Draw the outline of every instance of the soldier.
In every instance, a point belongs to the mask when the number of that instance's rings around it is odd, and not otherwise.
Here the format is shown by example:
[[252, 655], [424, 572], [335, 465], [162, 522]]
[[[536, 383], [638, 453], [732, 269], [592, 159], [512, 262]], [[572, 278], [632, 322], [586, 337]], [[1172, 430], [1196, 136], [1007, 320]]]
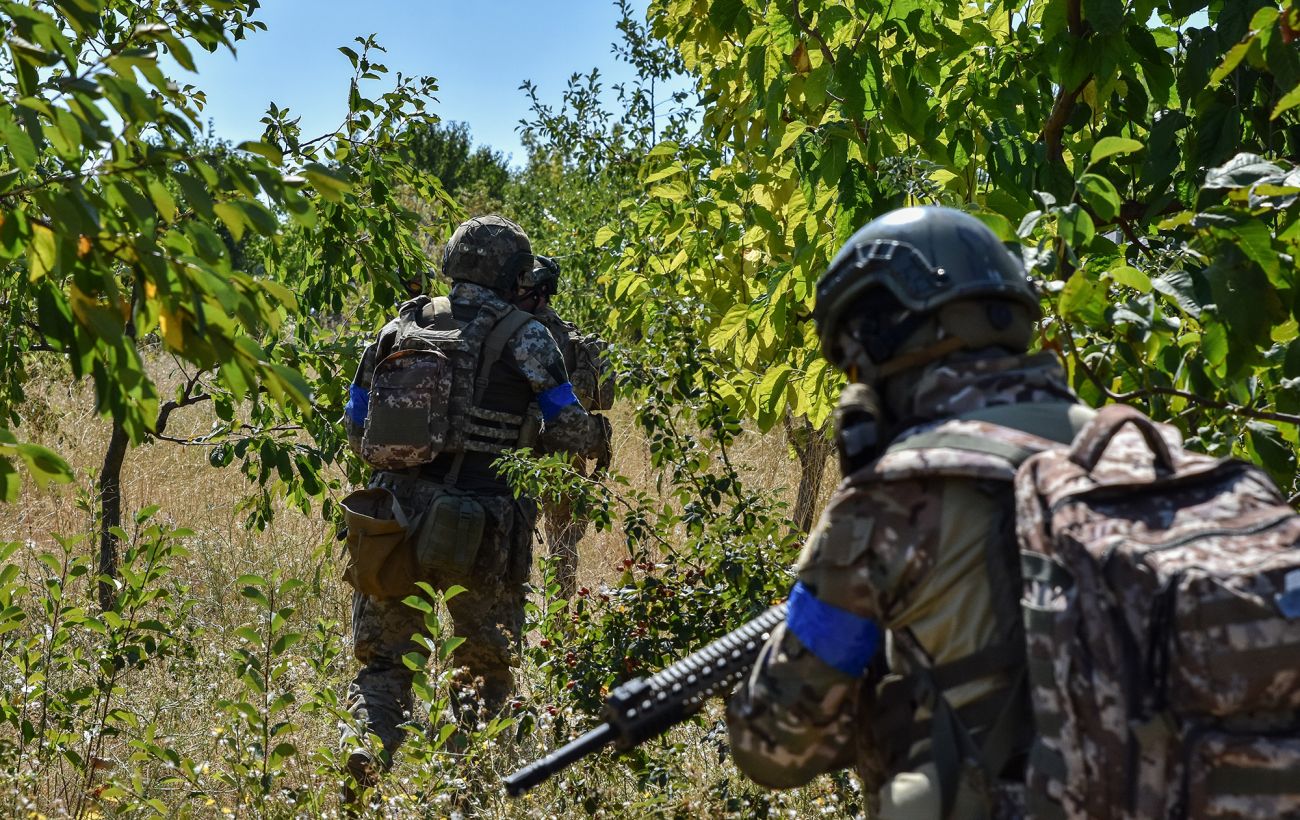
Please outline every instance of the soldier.
[[[520, 277], [514, 304], [531, 313], [550, 331], [562, 352], [578, 401], [590, 412], [609, 410], [612, 406], [614, 387], [612, 374], [604, 355], [606, 343], [594, 334], [582, 334], [576, 326], [562, 319], [550, 305], [550, 298], [557, 293], [560, 274], [559, 264], [552, 258], [537, 255], [534, 269]], [[569, 499], [562, 498], [544, 504], [544, 522], [550, 557], [555, 560], [556, 576], [562, 598], [571, 598], [575, 593], [579, 543], [589, 523], [585, 518], [576, 516]], [[574, 454], [573, 465], [579, 471], [585, 470], [585, 459]], [[608, 468], [608, 461], [594, 464], [593, 476]]]
[[[847, 242], [818, 284], [815, 317], [824, 354], [849, 377], [837, 414], [837, 440], [847, 478], [836, 491], [797, 564], [797, 581], [789, 596], [787, 621], [772, 635], [750, 677], [728, 702], [728, 718], [736, 763], [756, 782], [775, 788], [802, 786], [817, 774], [855, 764], [880, 818], [1013, 817], [1023, 814], [1023, 770], [1033, 724], [1026, 690], [1012, 491], [1014, 465], [1050, 441], [1067, 442], [1090, 415], [1068, 388], [1060, 363], [1051, 353], [1026, 354], [1040, 310], [1020, 264], [979, 220], [950, 208], [924, 207], [900, 209], [868, 223]], [[870, 672], [885, 663], [892, 672], [882, 683]]]
[[[530, 239], [518, 225], [495, 215], [470, 219], [456, 228], [443, 253], [442, 272], [452, 283], [449, 299], [416, 298], [401, 305], [398, 318], [388, 323], [364, 353], [344, 416], [350, 442], [361, 452], [363, 437], [381, 444], [400, 440], [409, 429], [374, 430], [382, 424], [369, 389], [377, 367], [396, 350], [412, 350], [410, 340], [429, 330], [424, 338], [438, 340], [438, 331], [453, 333], [458, 341], [449, 347], [454, 368], [445, 420], [445, 445], [431, 461], [403, 470], [377, 470], [370, 485], [389, 490], [413, 522], [437, 499], [471, 500], [483, 530], [466, 580], [456, 580], [468, 589], [448, 602], [456, 634], [466, 639], [452, 656], [471, 679], [488, 713], [501, 709], [512, 690], [514, 657], [521, 635], [536, 507], [529, 499], [517, 499], [492, 464], [508, 447], [540, 445], [593, 458], [606, 458], [607, 424], [602, 417], [589, 415], [577, 400], [561, 354], [547, 328], [510, 304], [519, 276], [533, 269]], [[405, 734], [399, 725], [410, 718], [412, 673], [402, 662], [403, 655], [420, 650], [411, 637], [423, 627], [423, 614], [394, 599], [355, 593], [353, 604], [354, 653], [363, 666], [348, 689], [349, 712], [383, 742], [385, 768]], [[344, 727], [344, 744], [351, 752], [347, 767], [361, 786], [375, 783], [376, 762], [349, 739], [352, 729]], [[432, 577], [423, 579], [444, 587], [447, 579]], [[538, 439], [534, 415], [544, 424]]]

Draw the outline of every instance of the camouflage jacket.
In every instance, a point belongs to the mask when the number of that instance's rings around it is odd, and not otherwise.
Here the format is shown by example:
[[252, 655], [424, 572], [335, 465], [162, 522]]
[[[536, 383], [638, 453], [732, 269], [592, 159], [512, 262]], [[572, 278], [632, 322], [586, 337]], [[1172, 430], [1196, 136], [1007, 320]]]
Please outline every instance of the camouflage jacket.
[[[936, 666], [967, 656], [995, 640], [994, 601], [984, 569], [985, 550], [1013, 509], [1006, 461], [999, 461], [996, 492], [975, 465], [966, 478], [926, 460], [928, 451], [892, 451], [847, 478], [838, 488], [809, 539], [795, 570], [801, 588], [827, 607], [829, 630], [838, 622], [878, 625], [883, 631], [891, 671], [907, 672], [907, 661], [897, 650], [900, 634], [918, 642]], [[870, 792], [903, 769], [910, 755], [918, 766], [907, 730], [928, 714], [887, 714], [874, 703], [874, 689], [865, 692], [861, 675], [848, 673], [812, 651], [787, 623], [774, 632], [752, 674], [728, 702], [728, 718], [735, 760], [754, 781], [776, 788], [801, 786], [817, 774], [857, 763]], [[981, 435], [987, 422], [948, 420], [997, 409], [1004, 418], [1054, 419], [1078, 407], [1054, 356], [1044, 354], [937, 363], [929, 368], [912, 393], [912, 426], [893, 439], [895, 443], [943, 427], [965, 435]], [[958, 711], [1005, 683], [985, 678], [944, 691]], [[875, 747], [901, 734], [907, 741], [891, 751]], [[953, 464], [980, 460], [967, 454], [951, 454]], [[1069, 429], [1052, 437], [1069, 439]], [[836, 634], [822, 635], [834, 645]], [[1026, 443], [1042, 441], [1025, 435]]]
[[[606, 440], [604, 419], [588, 414], [576, 397], [561, 353], [547, 327], [533, 319], [522, 326], [509, 340], [492, 370], [483, 403], [486, 408], [520, 415], [532, 401], [539, 405], [544, 424], [538, 445], [550, 451], [565, 451], [593, 458], [603, 455]], [[394, 351], [399, 323], [395, 319], [384, 326], [375, 341], [367, 347], [350, 390], [350, 396], [343, 420], [351, 442], [358, 441], [364, 428], [371, 377], [377, 364]], [[458, 322], [469, 322], [483, 309], [510, 310], [510, 306], [495, 291], [469, 282], [455, 282], [450, 293], [453, 315]], [[486, 492], [506, 492], [509, 488], [490, 466], [496, 457], [478, 452], [466, 454], [457, 484], [467, 490]], [[436, 481], [446, 472], [455, 453], [444, 452], [422, 470], [426, 477]]]

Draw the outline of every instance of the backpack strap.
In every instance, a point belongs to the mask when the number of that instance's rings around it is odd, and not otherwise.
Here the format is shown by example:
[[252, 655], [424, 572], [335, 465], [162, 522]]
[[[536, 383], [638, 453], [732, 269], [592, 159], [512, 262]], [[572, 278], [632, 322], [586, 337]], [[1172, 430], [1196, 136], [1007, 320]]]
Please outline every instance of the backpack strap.
[[[532, 319], [532, 315], [520, 309], [512, 307], [498, 316], [480, 348], [471, 408], [466, 409], [467, 414], [476, 408], [482, 400], [489, 383], [491, 369], [500, 359], [510, 339]], [[444, 479], [447, 485], [456, 486], [467, 450], [463, 447], [456, 455]]]
[[[986, 574], [998, 637], [990, 645], [948, 663], [936, 665], [910, 628], [899, 631], [899, 646], [911, 660], [917, 700], [931, 711], [930, 720], [915, 722], [912, 742], [930, 738], [929, 758], [936, 767], [943, 818], [952, 816], [963, 771], [973, 762], [983, 774], [983, 787], [990, 790], [1018, 753], [1028, 749], [1033, 729], [1019, 600], [1018, 550], [1009, 548], [1015, 543], [1015, 513], [1009, 510], [1000, 518], [984, 551]], [[908, 451], [957, 450], [988, 456], [1007, 465], [998, 477], [1007, 481], [1028, 457], [1058, 444], [1070, 442], [1092, 417], [1091, 412], [1067, 403], [991, 406], [956, 417], [954, 422], [982, 422], [993, 427], [971, 432], [969, 425], [946, 423], [893, 443], [882, 458]], [[1008, 672], [1011, 682], [959, 710], [953, 707], [944, 692], [956, 686]], [[978, 742], [968, 726], [978, 724], [987, 726]], [[1015, 430], [1019, 435], [997, 435], [998, 428]]]
[[518, 308], [512, 308], [498, 319], [487, 336], [480, 351], [478, 372], [475, 382], [474, 401], [476, 405], [481, 401], [488, 385], [491, 369], [500, 359], [510, 339], [529, 322], [533, 320], [532, 315]]

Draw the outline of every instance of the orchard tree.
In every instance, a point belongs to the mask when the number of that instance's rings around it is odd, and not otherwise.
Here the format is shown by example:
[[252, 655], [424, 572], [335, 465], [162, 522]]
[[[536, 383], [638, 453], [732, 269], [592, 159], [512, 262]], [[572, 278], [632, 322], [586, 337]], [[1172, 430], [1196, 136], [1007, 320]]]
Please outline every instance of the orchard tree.
[[1212, 451], [1238, 450], [1261, 460], [1286, 488], [1295, 486], [1300, 366], [1296, 295], [1300, 134], [1299, 10], [1294, 0], [1224, 2], [1129, 0], [655, 0], [647, 13], [654, 33], [676, 48], [704, 99], [697, 139], [660, 142], [642, 163], [640, 195], [627, 199], [602, 240], [619, 261], [607, 269], [618, 310], [612, 321], [647, 327], [665, 302], [681, 305], [720, 364], [713, 374], [735, 406], [767, 428], [788, 414], [821, 428], [829, 415], [840, 381], [820, 357], [810, 316], [815, 282], [840, 244], [867, 219], [903, 204], [943, 203], [973, 210], [1008, 242], [1021, 245], [1032, 273], [1045, 285], [1042, 344], [1065, 353], [1074, 384], [1088, 402], [1132, 401], [1181, 427], [1193, 442]]
[[[10, 342], [0, 353], [0, 459], [16, 455], [26, 461], [38, 480], [69, 475], [58, 457], [16, 442], [10, 427], [22, 424], [24, 388], [35, 356], [62, 356], [74, 377], [93, 381], [96, 410], [112, 423], [97, 482], [101, 603], [107, 608], [113, 599], [121, 514], [120, 470], [129, 447], [166, 435], [172, 412], [191, 404], [212, 401], [222, 422], [202, 444], [213, 447], [216, 462], [241, 453], [265, 483], [273, 476], [300, 495], [323, 495], [319, 467], [337, 453], [337, 438], [321, 420], [342, 405], [328, 346], [317, 325], [361, 286], [381, 306], [399, 290], [398, 271], [423, 264], [410, 213], [393, 199], [402, 185], [432, 197], [442, 194], [435, 181], [411, 168], [404, 154], [408, 120], [430, 120], [424, 108], [433, 80], [401, 78], [375, 101], [364, 90], [387, 70], [373, 59], [374, 41], [342, 49], [355, 67], [346, 120], [336, 131], [304, 139], [287, 110], [270, 106], [265, 137], [232, 150], [201, 138], [203, 91], [171, 71], [194, 72], [193, 50], [228, 48], [259, 29], [256, 0], [139, 3], [117, 0], [27, 3], [0, 1], [0, 85], [6, 102], [0, 113], [0, 264]], [[158, 345], [186, 376], [175, 395], [162, 396], [141, 356], [144, 345]], [[0, 475], [8, 499], [15, 493], [11, 461], [0, 460]], [[309, 442], [289, 429], [302, 426], [312, 433]]]

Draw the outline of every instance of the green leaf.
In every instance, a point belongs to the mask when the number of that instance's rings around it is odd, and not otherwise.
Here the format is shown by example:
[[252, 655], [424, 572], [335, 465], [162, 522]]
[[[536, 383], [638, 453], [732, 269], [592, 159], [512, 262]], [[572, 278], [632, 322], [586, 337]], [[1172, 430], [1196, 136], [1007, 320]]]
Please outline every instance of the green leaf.
[[1106, 178], [1096, 174], [1086, 173], [1078, 181], [1078, 188], [1082, 198], [1099, 218], [1104, 222], [1111, 222], [1119, 216], [1121, 202], [1119, 194], [1112, 183]]
[[1104, 284], [1090, 275], [1086, 270], [1077, 270], [1067, 281], [1060, 297], [1059, 308], [1064, 318], [1068, 321], [1081, 323], [1089, 327], [1102, 327], [1105, 322], [1105, 310], [1107, 306], [1107, 290]]
[[259, 155], [276, 165], [283, 164], [283, 154], [281, 150], [275, 146], [258, 141], [246, 141], [238, 144], [238, 149]]
[[1281, 167], [1254, 154], [1242, 152], [1238, 154], [1222, 165], [1211, 169], [1207, 173], [1203, 188], [1212, 189], [1232, 189], [1248, 187], [1267, 177], [1281, 176], [1285, 173]]
[[1077, 251], [1087, 245], [1095, 235], [1095, 228], [1091, 217], [1076, 204], [1070, 204], [1057, 210], [1059, 234], [1069, 246]]
[[352, 184], [343, 173], [336, 169], [330, 168], [318, 163], [311, 163], [302, 169], [302, 174], [319, 194], [326, 199], [335, 202], [341, 202], [343, 195], [352, 191]]
[[1169, 297], [1187, 314], [1193, 318], [1199, 320], [1205, 307], [1201, 299], [1197, 296], [1193, 279], [1190, 273], [1180, 270], [1176, 270], [1161, 275], [1151, 280], [1153, 289]]
[[156, 178], [150, 178], [147, 183], [148, 192], [160, 217], [167, 222], [175, 221], [178, 210], [175, 200], [171, 193], [161, 181]]
[[1300, 84], [1297, 85], [1281, 97], [1270, 115], [1270, 120], [1275, 120], [1282, 114], [1300, 104]]
[[649, 191], [649, 196], [658, 199], [664, 199], [670, 201], [680, 201], [686, 197], [688, 193], [688, 188], [686, 182], [680, 179], [674, 179], [670, 182], [657, 184], [651, 187]]
[[1099, 140], [1094, 146], [1091, 153], [1089, 167], [1096, 164], [1102, 160], [1112, 156], [1128, 154], [1140, 151], [1143, 147], [1142, 143], [1134, 139], [1112, 136], [1107, 136]]
[[43, 488], [50, 483], [67, 483], [73, 480], [74, 475], [71, 467], [64, 459], [52, 450], [35, 444], [20, 443], [15, 446], [17, 452], [27, 466], [38, 486]]
[[1118, 285], [1129, 287], [1144, 293], [1151, 292], [1152, 284], [1150, 277], [1145, 273], [1133, 267], [1126, 265], [1123, 265], [1109, 269], [1105, 274]]
[[4, 139], [5, 146], [19, 168], [24, 171], [31, 171], [35, 165], [37, 154], [35, 147], [29, 135], [13, 118], [6, 114], [0, 116], [0, 137]]
[[7, 458], [0, 456], [0, 499], [12, 503], [18, 499], [20, 488], [20, 478], [11, 461]]
[[243, 210], [232, 202], [227, 201], [216, 203], [213, 207], [214, 212], [222, 221], [237, 243], [242, 239], [245, 229], [245, 219]]
[[610, 226], [606, 225], [600, 227], [597, 231], [594, 238], [594, 243], [595, 247], [605, 247], [616, 235], [615, 229]]

